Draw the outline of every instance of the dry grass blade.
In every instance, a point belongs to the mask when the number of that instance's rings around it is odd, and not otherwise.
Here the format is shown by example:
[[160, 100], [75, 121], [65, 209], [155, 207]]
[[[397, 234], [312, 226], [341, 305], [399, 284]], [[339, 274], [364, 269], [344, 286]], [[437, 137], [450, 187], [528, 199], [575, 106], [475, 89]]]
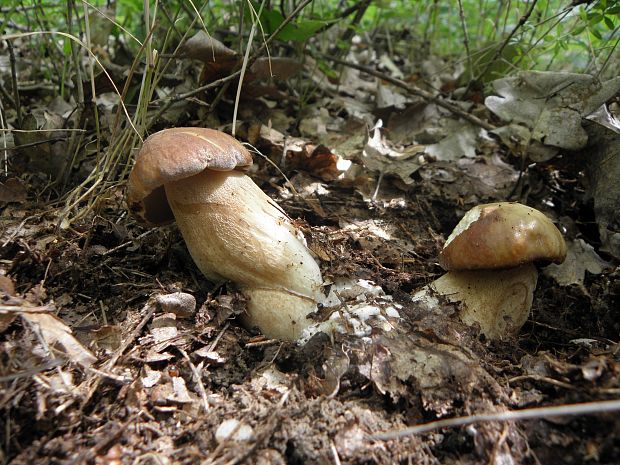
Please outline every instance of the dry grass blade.
[[580, 415], [603, 413], [620, 410], [620, 400], [610, 400], [608, 401], [603, 401], [561, 405], [549, 407], [544, 407], [502, 412], [489, 414], [479, 414], [463, 417], [453, 418], [431, 422], [400, 430], [375, 434], [372, 439], [383, 440], [391, 440], [424, 433], [439, 429], [456, 427], [485, 422], [496, 422], [519, 421], [559, 416]]

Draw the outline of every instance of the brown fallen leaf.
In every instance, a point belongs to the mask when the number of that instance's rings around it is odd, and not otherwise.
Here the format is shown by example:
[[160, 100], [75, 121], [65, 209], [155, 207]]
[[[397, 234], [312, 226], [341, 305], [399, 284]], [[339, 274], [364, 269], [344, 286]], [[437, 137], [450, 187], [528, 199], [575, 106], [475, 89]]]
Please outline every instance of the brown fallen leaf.
[[305, 171], [325, 181], [332, 181], [338, 178], [341, 172], [337, 165], [338, 163], [338, 157], [326, 146], [321, 144], [317, 145], [311, 141], [295, 137], [287, 137], [282, 133], [273, 128], [265, 125], [261, 125], [259, 133], [255, 138], [257, 146], [264, 152], [268, 153], [274, 158], [279, 157], [281, 160], [286, 162], [286, 167], [292, 169]]
[[179, 48], [178, 53], [179, 57], [199, 60], [206, 63], [211, 62], [221, 62], [222, 66], [229, 62], [235, 65], [238, 59], [238, 54], [234, 51], [212, 36], [208, 35], [205, 31], [199, 30], [196, 34], [183, 43]]
[[26, 187], [23, 183], [19, 178], [12, 177], [0, 184], [0, 202], [6, 202], [4, 203], [15, 202], [22, 202], [26, 200], [27, 195], [27, 191]]
[[47, 313], [22, 313], [21, 318], [27, 322], [36, 332], [37, 330], [43, 339], [50, 347], [60, 345], [69, 359], [85, 367], [91, 366], [98, 359], [73, 336], [70, 328], [61, 320], [55, 316]]
[[[10, 278], [6, 276], [0, 275], [0, 301], [4, 303], [9, 297], [14, 295], [15, 291], [14, 283]], [[4, 314], [0, 312], [0, 333], [4, 332], [14, 320], [16, 318], [16, 314], [11, 312]]]
[[105, 325], [90, 332], [93, 344], [98, 348], [110, 353], [118, 349], [121, 344], [121, 328], [117, 325]]
[[337, 166], [338, 158], [329, 148], [323, 145], [316, 146], [308, 142], [300, 154], [291, 153], [287, 154], [287, 164], [294, 169], [302, 169], [325, 181], [332, 181], [337, 179], [341, 173]]
[[551, 264], [544, 269], [544, 274], [553, 278], [562, 286], [567, 286], [573, 284], [583, 287], [586, 271], [594, 275], [603, 273], [606, 270], [613, 271], [613, 266], [601, 258], [596, 252], [592, 246], [588, 244], [582, 239], [576, 239], [567, 243], [568, 251], [566, 260], [561, 265]]
[[427, 162], [423, 156], [424, 146], [420, 145], [413, 145], [396, 150], [392, 145], [381, 133], [382, 123], [380, 120], [374, 130], [372, 136], [369, 137], [363, 150], [361, 159], [363, 164], [367, 169], [383, 174], [392, 174], [397, 176], [403, 180], [406, 184], [412, 184], [414, 181], [411, 175]]

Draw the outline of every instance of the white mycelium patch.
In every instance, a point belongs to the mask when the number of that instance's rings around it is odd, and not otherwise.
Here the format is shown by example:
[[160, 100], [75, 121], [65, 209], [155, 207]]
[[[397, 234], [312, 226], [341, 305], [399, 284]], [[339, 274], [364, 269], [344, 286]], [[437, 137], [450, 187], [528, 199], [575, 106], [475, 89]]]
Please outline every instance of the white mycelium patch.
[[373, 328], [379, 328], [385, 331], [389, 331], [394, 327], [389, 319], [400, 319], [398, 309], [402, 308], [401, 304], [394, 303], [392, 296], [385, 294], [382, 288], [367, 280], [351, 280], [339, 279], [331, 287], [329, 294], [322, 303], [324, 307], [333, 308], [332, 313], [326, 321], [311, 326], [304, 331], [298, 342], [304, 345], [316, 332], [351, 334], [361, 338], [370, 336]]

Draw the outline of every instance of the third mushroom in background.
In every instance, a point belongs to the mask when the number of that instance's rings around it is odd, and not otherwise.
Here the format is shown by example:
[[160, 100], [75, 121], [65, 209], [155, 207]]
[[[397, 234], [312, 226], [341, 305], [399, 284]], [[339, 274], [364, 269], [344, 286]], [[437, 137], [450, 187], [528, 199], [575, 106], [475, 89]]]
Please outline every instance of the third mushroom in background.
[[566, 258], [566, 245], [560, 232], [551, 221], [540, 211], [518, 203], [502, 202], [477, 206], [466, 213], [449, 237], [440, 255], [440, 263], [448, 272], [415, 295], [416, 300], [427, 296], [429, 289], [442, 296], [451, 302], [460, 302], [460, 319], [468, 325], [478, 324], [482, 332], [490, 339], [497, 339], [516, 334], [529, 315], [538, 274], [533, 262], [548, 262], [561, 263]]

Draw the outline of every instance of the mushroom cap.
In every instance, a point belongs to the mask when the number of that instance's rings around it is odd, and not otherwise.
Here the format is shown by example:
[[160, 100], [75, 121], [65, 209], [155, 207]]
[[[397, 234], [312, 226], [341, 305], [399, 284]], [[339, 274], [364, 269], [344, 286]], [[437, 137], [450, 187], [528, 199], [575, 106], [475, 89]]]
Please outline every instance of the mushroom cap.
[[191, 177], [207, 169], [217, 171], [247, 171], [252, 164], [252, 157], [245, 147], [234, 138], [220, 131], [206, 128], [172, 128], [160, 131], [148, 137], [145, 141], [137, 156], [135, 164], [129, 177], [127, 193], [127, 202], [131, 213], [143, 222], [152, 226], [158, 226], [174, 221], [174, 216], [167, 199], [163, 186], [168, 183]]
[[565, 242], [559, 230], [543, 213], [533, 208], [514, 202], [501, 202], [476, 206], [465, 214], [449, 237], [439, 257], [440, 265], [447, 270], [462, 270], [503, 269], [515, 267], [529, 262], [544, 261], [559, 263], [564, 261], [567, 250]]

